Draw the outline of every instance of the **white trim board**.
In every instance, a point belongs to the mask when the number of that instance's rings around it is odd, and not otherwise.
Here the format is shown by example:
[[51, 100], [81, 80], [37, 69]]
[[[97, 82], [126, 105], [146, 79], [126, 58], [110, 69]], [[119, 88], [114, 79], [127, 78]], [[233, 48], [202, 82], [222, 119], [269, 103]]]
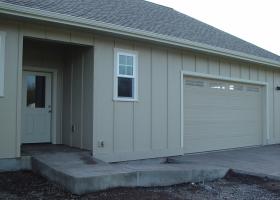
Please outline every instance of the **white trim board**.
[[210, 79], [225, 81], [235, 82], [251, 84], [262, 86], [264, 87], [264, 94], [265, 92], [264, 99], [264, 103], [263, 108], [264, 112], [262, 113], [265, 113], [263, 117], [263, 145], [265, 144], [269, 144], [270, 139], [269, 130], [269, 100], [268, 87], [268, 83], [266, 82], [248, 80], [242, 79], [232, 78], [207, 74], [192, 72], [182, 70], [181, 73], [181, 104], [180, 102], [181, 110], [181, 147], [183, 150], [184, 144], [184, 86], [183, 81], [185, 76]]
[[1, 31], [0, 32], [0, 97], [4, 97], [5, 80], [5, 75], [4, 77], [5, 71], [5, 47], [6, 33]]

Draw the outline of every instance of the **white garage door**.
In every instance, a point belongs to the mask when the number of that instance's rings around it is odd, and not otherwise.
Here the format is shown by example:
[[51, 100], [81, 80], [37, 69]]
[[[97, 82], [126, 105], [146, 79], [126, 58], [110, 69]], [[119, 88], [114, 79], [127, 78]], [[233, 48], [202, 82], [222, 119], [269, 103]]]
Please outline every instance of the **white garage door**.
[[207, 151], [218, 150], [241, 147], [258, 145], [262, 144], [262, 128], [263, 90], [262, 86], [206, 79], [199, 78], [185, 77], [184, 80], [184, 149], [185, 153], [191, 153]]

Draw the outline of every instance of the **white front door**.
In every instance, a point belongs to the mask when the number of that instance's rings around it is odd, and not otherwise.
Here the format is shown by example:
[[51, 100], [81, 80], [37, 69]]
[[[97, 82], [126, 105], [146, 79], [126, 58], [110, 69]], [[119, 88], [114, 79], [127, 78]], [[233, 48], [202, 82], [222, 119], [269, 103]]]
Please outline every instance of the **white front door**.
[[49, 73], [37, 72], [23, 71], [22, 88], [22, 143], [47, 143], [51, 142], [51, 107], [52, 109], [51, 100], [51, 74]]

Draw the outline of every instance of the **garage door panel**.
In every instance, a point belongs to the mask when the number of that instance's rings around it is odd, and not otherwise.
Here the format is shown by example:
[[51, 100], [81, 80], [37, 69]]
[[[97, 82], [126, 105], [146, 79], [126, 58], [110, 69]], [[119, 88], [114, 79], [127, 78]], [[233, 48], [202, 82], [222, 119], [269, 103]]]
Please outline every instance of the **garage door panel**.
[[[200, 96], [188, 97], [187, 97], [189, 102], [193, 102], [189, 104], [187, 104], [187, 107], [199, 106], [212, 107], [221, 107], [219, 106], [226, 107], [230, 107], [249, 108], [249, 109], [258, 108], [260, 105], [261, 107], [261, 102], [256, 100], [256, 99], [260, 99], [260, 96], [256, 96], [253, 98], [246, 98], [238, 100], [229, 98], [227, 99], [222, 100], [219, 98], [212, 98], [204, 94], [202, 96], [207, 96], [207, 102], [205, 102], [205, 99], [201, 99], [201, 97]], [[244, 104], [244, 102], [251, 102], [251, 104]]]
[[[187, 130], [189, 133], [188, 139], [197, 138], [201, 139], [202, 135], [203, 137], [202, 141], [203, 140], [208, 139], [205, 137], [228, 137], [238, 135], [242, 136], [243, 135], [255, 135], [255, 132], [258, 131], [258, 128], [252, 127], [254, 128], [245, 128], [245, 129], [239, 126], [234, 126], [228, 127], [227, 124], [220, 125], [216, 124], [210, 124], [212, 125], [202, 126], [203, 127], [195, 126], [188, 126], [188, 127], [190, 131]], [[228, 128], [223, 131], [219, 131], [224, 128]], [[197, 130], [194, 132], [190, 130], [192, 130]]]
[[[211, 101], [210, 102], [214, 104], [216, 104], [216, 101], [220, 102], [225, 102], [226, 100], [232, 102], [244, 102], [244, 100], [252, 100], [254, 99], [262, 96], [262, 92], [259, 92], [255, 94], [254, 93], [250, 94], [247, 93], [249, 92], [240, 92], [236, 93], [224, 91], [220, 93], [212, 92], [211, 90], [209, 91], [199, 91], [204, 89], [198, 88], [196, 89], [186, 89], [183, 91], [194, 94], [192, 95], [185, 95], [188, 96], [189, 100], [193, 100], [194, 99], [199, 101], [197, 102], [202, 102], [203, 104], [203, 99], [200, 99], [201, 96], [208, 96], [206, 97], [210, 99], [208, 100], [215, 100], [215, 101]], [[258, 100], [253, 103], [257, 103], [260, 101], [257, 99]]]
[[257, 104], [258, 106], [253, 105], [254, 103], [251, 105], [245, 106], [247, 105], [242, 105], [242, 103], [238, 104], [240, 105], [220, 105], [213, 105], [197, 104], [189, 105], [184, 109], [187, 110], [191, 110], [189, 111], [195, 110], [199, 110], [208, 109], [210, 111], [216, 111], [221, 110], [221, 111], [225, 109], [232, 110], [246, 110], [250, 111], [258, 109], [258, 107], [262, 105], [261, 104]]
[[[205, 129], [209, 129], [209, 132], [216, 130], [213, 128], [220, 128], [218, 129], [226, 128], [231, 129], [226, 131], [234, 130], [238, 128], [240, 128], [247, 131], [249, 130], [253, 130], [261, 128], [261, 125], [259, 124], [255, 124], [259, 122], [258, 120], [248, 120], [244, 122], [244, 121], [237, 120], [233, 121], [227, 120], [222, 120], [218, 121], [212, 120], [203, 120], [197, 121], [199, 120], [193, 121], [189, 120], [191, 121], [187, 121], [184, 126], [186, 129], [187, 130], [191, 130], [196, 132], [200, 129], [205, 128]], [[245, 127], [240, 127], [242, 126], [247, 126]]]
[[[241, 137], [230, 137], [226, 140], [223, 138], [214, 138], [206, 142], [201, 140], [195, 140], [186, 147], [185, 146], [185, 151], [188, 153], [194, 153], [208, 151], [220, 150], [234, 148], [241, 147], [254, 146], [259, 144], [259, 140], [254, 137], [248, 136], [245, 136]], [[218, 147], [219, 147], [219, 149], [215, 148]]]
[[[185, 121], [209, 121], [209, 122], [214, 121], [250, 121], [254, 120], [253, 121], [257, 120], [258, 121], [260, 120], [260, 116], [258, 114], [255, 110], [250, 113], [250, 112], [246, 110], [245, 109], [243, 113], [239, 111], [233, 110], [220, 111], [212, 112], [207, 112], [204, 114], [202, 113], [206, 111], [198, 110], [196, 111], [198, 112], [193, 112], [192, 114], [185, 116]], [[231, 112], [230, 115], [226, 112]]]
[[[189, 153], [223, 149], [247, 146], [258, 145], [262, 143], [262, 99], [263, 91], [262, 87], [248, 84], [239, 84], [228, 82], [216, 82], [212, 80], [202, 79], [198, 79], [196, 80], [204, 83], [203, 85], [197, 86], [191, 85], [192, 81], [197, 81], [193, 78], [191, 78], [188, 84], [184, 84], [184, 147], [185, 153]], [[213, 89], [212, 86], [221, 86], [223, 89]]]
[[[238, 135], [231, 135], [227, 137], [212, 137], [208, 139], [208, 144], [213, 144], [222, 143], [226, 145], [230, 145], [231, 143], [230, 141], [240, 138], [238, 142], [240, 143], [244, 142], [243, 140], [249, 139], [251, 140], [246, 142], [256, 145], [259, 143], [259, 138], [253, 137], [255, 136], [251, 134], [249, 135], [242, 135], [236, 134]], [[193, 141], [197, 143], [198, 144], [205, 144], [201, 138], [193, 139]], [[215, 145], [213, 145], [213, 148], [215, 148]], [[227, 141], [230, 142], [230, 143], [227, 143]], [[240, 140], [241, 138], [242, 140], [242, 141]]]
[[[197, 132], [201, 129], [205, 129], [209, 131], [207, 132], [215, 132], [219, 131], [224, 132], [221, 130], [226, 128], [228, 132], [232, 130], [237, 130], [241, 129], [245, 131], [252, 130], [257, 130], [261, 128], [261, 126], [255, 124], [259, 122], [257, 121], [249, 121], [245, 122], [237, 121], [225, 121], [225, 120], [220, 122], [214, 121], [208, 122], [210, 121], [203, 120], [205, 121], [195, 121], [187, 122], [184, 126], [185, 129], [193, 132]], [[241, 127], [244, 126], [246, 127]]]
[[[193, 134], [187, 139], [192, 140], [201, 140], [201, 137], [203, 137], [203, 140], [207, 141], [208, 140], [216, 139], [217, 138], [221, 139], [226, 140], [229, 138], [234, 137], [240, 137], [240, 138], [245, 136], [248, 137], [253, 137], [257, 139], [255, 140], [259, 140], [261, 138], [256, 138], [255, 136], [255, 132], [251, 131], [244, 133], [246, 132], [237, 132], [240, 130], [233, 130], [226, 133], [224, 132], [219, 132], [214, 134], [212, 133], [207, 132], [207, 130], [205, 129], [203, 130], [198, 131], [200, 132], [196, 132], [196, 134]], [[225, 134], [228, 134], [227, 138], [226, 136], [225, 138]]]

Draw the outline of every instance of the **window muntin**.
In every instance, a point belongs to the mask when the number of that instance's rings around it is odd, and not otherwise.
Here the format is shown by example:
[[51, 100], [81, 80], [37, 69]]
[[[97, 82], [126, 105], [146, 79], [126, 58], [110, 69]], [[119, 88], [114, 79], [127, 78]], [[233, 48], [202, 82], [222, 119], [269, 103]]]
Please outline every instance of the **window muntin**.
[[115, 100], [128, 100], [130, 101], [137, 100], [137, 54], [134, 52], [130, 52], [119, 50], [117, 50], [115, 54], [116, 58], [116, 64], [115, 68], [116, 72], [115, 83]]

